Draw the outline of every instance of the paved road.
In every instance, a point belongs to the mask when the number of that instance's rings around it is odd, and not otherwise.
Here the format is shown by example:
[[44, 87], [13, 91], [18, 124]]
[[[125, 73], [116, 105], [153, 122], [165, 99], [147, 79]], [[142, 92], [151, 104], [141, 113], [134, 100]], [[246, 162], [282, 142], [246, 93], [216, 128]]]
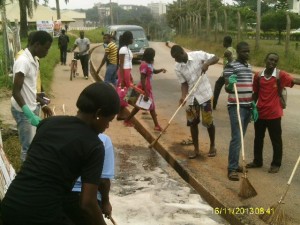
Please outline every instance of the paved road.
[[[209, 201], [213, 206], [216, 199], [225, 204], [226, 207], [240, 207], [245, 206], [259, 208], [267, 208], [277, 202], [284, 191], [289, 177], [300, 151], [298, 147], [300, 130], [299, 129], [300, 117], [298, 111], [298, 106], [300, 103], [300, 90], [298, 86], [288, 90], [288, 106], [285, 110], [282, 122], [284, 151], [282, 168], [278, 174], [269, 174], [267, 171], [270, 165], [272, 154], [272, 149], [267, 132], [264, 149], [264, 164], [263, 168], [248, 171], [249, 180], [258, 192], [258, 196], [247, 200], [242, 200], [237, 197], [239, 189], [239, 182], [232, 182], [227, 180], [227, 167], [228, 147], [230, 139], [230, 129], [226, 104], [226, 93], [223, 91], [220, 96], [218, 108], [214, 113], [214, 118], [217, 132], [216, 139], [216, 143], [218, 151], [218, 155], [215, 159], [205, 157], [192, 161], [186, 159], [187, 151], [191, 150], [191, 147], [184, 147], [178, 144], [183, 139], [189, 137], [189, 133], [185, 123], [185, 116], [184, 111], [180, 112], [168, 130], [159, 141], [169, 152], [172, 156], [186, 168], [190, 175], [194, 177], [214, 198], [214, 201], [207, 196]], [[163, 43], [158, 43], [152, 42], [151, 46], [156, 50], [156, 54], [154, 67], [159, 68], [163, 67], [167, 69], [168, 73], [155, 75], [153, 79], [153, 85], [157, 108], [158, 119], [164, 127], [178, 106], [178, 100], [180, 96], [180, 86], [173, 71], [174, 60], [170, 56], [170, 49]], [[299, 212], [300, 200], [299, 194], [300, 182], [300, 171], [297, 171], [286, 199], [285, 209], [291, 220], [291, 224], [300, 224], [300, 216]], [[250, 125], [245, 138], [246, 162], [252, 161], [253, 143], [253, 136], [254, 132], [252, 123]], [[200, 126], [200, 140], [202, 153], [207, 154], [209, 147], [209, 141], [206, 129]], [[213, 87], [222, 70], [222, 65], [216, 65], [209, 68], [208, 73]], [[147, 130], [153, 130], [153, 125], [151, 120], [145, 120], [141, 114], [136, 116]], [[256, 215], [240, 215], [241, 219], [257, 224], [262, 223]], [[133, 76], [135, 81], [139, 81], [138, 65], [134, 65]], [[96, 55], [101, 53], [101, 48], [94, 52]], [[98, 62], [94, 61], [97, 66]]]

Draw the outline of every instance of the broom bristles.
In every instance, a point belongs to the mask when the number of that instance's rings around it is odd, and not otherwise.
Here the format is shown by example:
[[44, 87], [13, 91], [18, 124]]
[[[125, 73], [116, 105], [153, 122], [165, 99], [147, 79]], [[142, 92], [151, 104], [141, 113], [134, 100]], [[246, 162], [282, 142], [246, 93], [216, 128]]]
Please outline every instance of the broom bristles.
[[240, 187], [240, 191], [238, 195], [241, 197], [245, 199], [253, 197], [257, 195], [257, 193], [253, 186], [251, 184], [246, 176], [244, 176], [243, 175], [242, 180]]
[[268, 224], [273, 225], [287, 225], [287, 221], [284, 209], [282, 206], [282, 203], [277, 203], [277, 204], [270, 207], [270, 213], [265, 213], [260, 216], [261, 220], [262, 220]]

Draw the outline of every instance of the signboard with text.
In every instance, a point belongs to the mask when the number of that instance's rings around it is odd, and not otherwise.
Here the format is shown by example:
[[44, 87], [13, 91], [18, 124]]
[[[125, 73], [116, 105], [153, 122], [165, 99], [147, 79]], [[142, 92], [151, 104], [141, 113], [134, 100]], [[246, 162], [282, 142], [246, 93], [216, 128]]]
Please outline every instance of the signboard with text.
[[47, 31], [49, 33], [53, 33], [54, 25], [52, 20], [49, 20], [45, 21], [36, 21], [37, 27], [38, 32], [40, 30]]

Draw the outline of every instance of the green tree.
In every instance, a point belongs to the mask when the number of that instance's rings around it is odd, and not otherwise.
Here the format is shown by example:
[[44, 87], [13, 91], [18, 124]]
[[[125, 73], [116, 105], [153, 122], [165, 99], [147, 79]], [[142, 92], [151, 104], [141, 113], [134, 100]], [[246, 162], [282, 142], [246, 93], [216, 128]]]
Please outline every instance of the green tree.
[[[266, 14], [262, 16], [261, 23], [261, 28], [264, 32], [267, 31], [274, 31], [278, 32], [278, 44], [281, 44], [282, 34], [282, 33], [286, 28], [287, 22], [286, 17], [286, 13], [288, 13], [284, 10], [279, 10], [275, 11], [271, 11]], [[290, 13], [291, 25], [291, 29], [298, 28], [300, 25], [300, 21], [299, 16], [295, 15], [297, 14]]]
[[99, 16], [97, 7], [96, 6], [90, 9], [88, 9], [84, 12], [86, 12], [86, 19], [93, 22], [98, 23], [99, 21]]
[[38, 2], [37, 0], [31, 1], [33, 0], [21, 0], [19, 1], [20, 17], [20, 35], [22, 38], [26, 38], [28, 35], [28, 27], [27, 22], [28, 24], [27, 15], [31, 18], [33, 15], [33, 7], [37, 7]]

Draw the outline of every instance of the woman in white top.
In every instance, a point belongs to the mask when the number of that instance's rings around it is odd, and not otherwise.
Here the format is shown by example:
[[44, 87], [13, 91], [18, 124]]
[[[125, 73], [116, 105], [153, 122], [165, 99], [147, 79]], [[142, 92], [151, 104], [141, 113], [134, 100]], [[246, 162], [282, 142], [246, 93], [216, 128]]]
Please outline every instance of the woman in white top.
[[[131, 51], [128, 46], [129, 45], [133, 43], [133, 36], [131, 32], [130, 31], [126, 31], [120, 36], [119, 47], [119, 52], [118, 56], [119, 60], [118, 79], [118, 82], [117, 87], [121, 87], [126, 93], [132, 82], [131, 70], [132, 68], [132, 61], [133, 55]], [[123, 115], [124, 108], [128, 106], [127, 102], [123, 100], [124, 96], [122, 95], [125, 94], [118, 91], [120, 97], [121, 103], [121, 108], [119, 113], [117, 117], [117, 120], [123, 120], [125, 119]]]

